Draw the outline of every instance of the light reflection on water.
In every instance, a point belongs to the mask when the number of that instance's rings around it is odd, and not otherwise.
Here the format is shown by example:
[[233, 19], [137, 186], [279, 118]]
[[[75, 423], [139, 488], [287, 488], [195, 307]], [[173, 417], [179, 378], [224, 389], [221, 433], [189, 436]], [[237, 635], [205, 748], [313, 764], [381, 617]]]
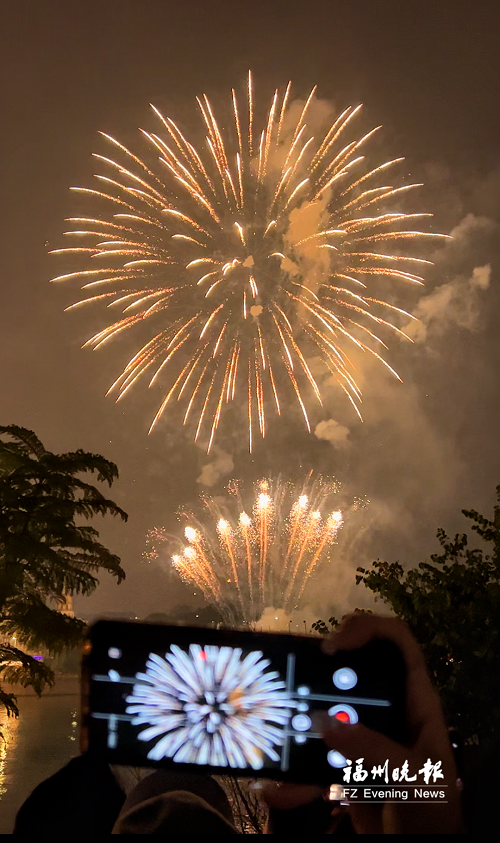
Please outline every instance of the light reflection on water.
[[18, 703], [21, 716], [17, 719], [0, 716], [0, 728], [5, 738], [5, 744], [0, 739], [0, 834], [12, 833], [15, 817], [21, 805], [37, 785], [60, 769], [79, 752], [78, 742], [79, 698], [76, 694], [48, 695], [39, 699], [35, 696], [18, 696]]
[[5, 716], [0, 726], [0, 799], [2, 799], [7, 792], [6, 779], [6, 771], [10, 759], [15, 751], [17, 742], [17, 734], [19, 721], [18, 718], [10, 717]]

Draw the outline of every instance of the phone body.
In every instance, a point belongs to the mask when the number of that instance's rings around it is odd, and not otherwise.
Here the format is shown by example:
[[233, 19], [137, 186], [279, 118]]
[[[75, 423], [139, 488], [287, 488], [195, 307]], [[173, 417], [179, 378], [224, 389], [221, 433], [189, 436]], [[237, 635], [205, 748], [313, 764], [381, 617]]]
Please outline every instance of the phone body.
[[405, 665], [400, 650], [390, 641], [376, 640], [357, 650], [325, 655], [320, 637], [160, 625], [135, 622], [99, 621], [89, 629], [82, 679], [82, 751], [96, 754], [113, 764], [191, 769], [195, 771], [328, 784], [343, 781], [342, 774], [346, 761], [336, 750], [328, 750], [323, 741], [318, 720], [325, 719], [325, 712], [345, 722], [359, 722], [400, 742], [405, 739]]

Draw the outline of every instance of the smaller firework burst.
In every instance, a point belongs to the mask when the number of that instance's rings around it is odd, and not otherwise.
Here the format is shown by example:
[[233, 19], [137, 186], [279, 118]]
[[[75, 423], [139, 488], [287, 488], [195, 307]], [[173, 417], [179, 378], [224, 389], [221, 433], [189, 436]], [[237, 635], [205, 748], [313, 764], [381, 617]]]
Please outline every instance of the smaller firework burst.
[[154, 653], [150, 654], [145, 673], [138, 673], [132, 695], [127, 697], [127, 713], [134, 715], [133, 724], [147, 727], [138, 734], [141, 741], [158, 740], [148, 752], [148, 758], [157, 761], [167, 757], [176, 761], [221, 767], [262, 769], [266, 757], [276, 763], [280, 757], [276, 748], [282, 745], [284, 737], [283, 729], [289, 722], [293, 705], [278, 672], [266, 670], [270, 664], [260, 651], [252, 651], [244, 657], [240, 648], [190, 645], [188, 652], [173, 644], [164, 659]]
[[160, 557], [162, 547], [170, 549], [173, 544], [181, 545], [172, 557], [172, 563], [184, 581], [201, 590], [209, 603], [216, 606], [229, 624], [252, 624], [260, 618], [267, 606], [290, 612], [300, 606], [307, 586], [317, 570], [334, 560], [338, 537], [346, 515], [364, 503], [359, 500], [347, 502], [338, 481], [321, 477], [309, 478], [301, 485], [279, 481], [264, 480], [257, 482], [252, 505], [246, 508], [236, 481], [230, 483], [228, 489], [230, 495], [225, 505], [210, 497], [203, 497], [204, 513], [197, 518], [193, 513], [185, 512], [180, 515], [188, 523], [184, 530], [185, 545], [162, 528], [155, 528], [148, 533], [146, 558], [150, 560]]

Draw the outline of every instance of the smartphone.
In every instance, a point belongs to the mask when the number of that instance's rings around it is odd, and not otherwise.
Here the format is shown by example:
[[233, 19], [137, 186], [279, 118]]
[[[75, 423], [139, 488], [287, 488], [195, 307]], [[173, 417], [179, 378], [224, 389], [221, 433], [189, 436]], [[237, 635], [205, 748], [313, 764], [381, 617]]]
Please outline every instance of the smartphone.
[[105, 758], [109, 763], [136, 766], [164, 766], [240, 776], [268, 777], [299, 782], [340, 783], [346, 760], [339, 752], [324, 745], [318, 720], [325, 720], [325, 712], [347, 723], [359, 722], [400, 742], [405, 738], [405, 664], [400, 651], [391, 641], [375, 640], [358, 650], [323, 654], [320, 637], [241, 631], [181, 627], [133, 622], [99, 621], [90, 628], [83, 666], [82, 750]]

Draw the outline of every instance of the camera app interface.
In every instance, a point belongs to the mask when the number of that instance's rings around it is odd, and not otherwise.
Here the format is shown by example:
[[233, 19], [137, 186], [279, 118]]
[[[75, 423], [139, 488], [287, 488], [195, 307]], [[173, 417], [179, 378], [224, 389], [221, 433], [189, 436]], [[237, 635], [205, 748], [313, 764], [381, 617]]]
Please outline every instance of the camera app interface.
[[108, 669], [93, 674], [92, 714], [93, 730], [97, 730], [111, 757], [126, 754], [130, 764], [131, 744], [137, 765], [146, 759], [153, 764], [165, 760], [243, 770], [279, 769], [285, 773], [306, 764], [313, 765], [317, 773], [341, 769], [347, 762], [339, 752], [328, 750], [322, 741], [318, 713], [325, 712], [346, 723], [360, 722], [386, 732], [392, 703], [388, 695], [373, 694], [373, 667], [360, 668], [354, 656], [343, 658], [324, 656], [317, 640], [299, 640], [292, 653], [288, 637], [282, 652], [269, 652], [270, 647], [256, 649], [205, 642], [174, 643], [145, 652], [140, 664], [128, 656], [123, 646], [110, 646], [98, 661]]

